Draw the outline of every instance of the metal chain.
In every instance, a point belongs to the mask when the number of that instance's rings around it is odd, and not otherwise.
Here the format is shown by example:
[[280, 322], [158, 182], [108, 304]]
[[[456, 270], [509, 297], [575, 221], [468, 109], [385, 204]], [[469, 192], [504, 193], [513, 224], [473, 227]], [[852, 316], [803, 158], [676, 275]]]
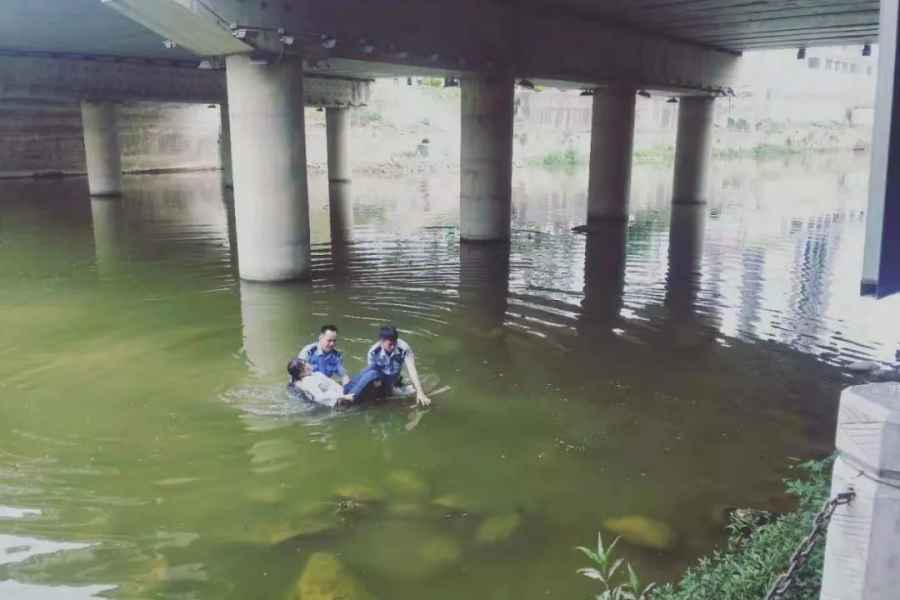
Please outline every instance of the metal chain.
[[827, 501], [815, 518], [812, 529], [792, 556], [788, 570], [778, 577], [764, 600], [783, 600], [792, 587], [796, 583], [799, 571], [806, 565], [820, 537], [823, 537], [827, 530], [830, 521], [835, 511], [838, 506], [847, 504], [855, 498], [855, 492], [851, 490], [840, 494]]

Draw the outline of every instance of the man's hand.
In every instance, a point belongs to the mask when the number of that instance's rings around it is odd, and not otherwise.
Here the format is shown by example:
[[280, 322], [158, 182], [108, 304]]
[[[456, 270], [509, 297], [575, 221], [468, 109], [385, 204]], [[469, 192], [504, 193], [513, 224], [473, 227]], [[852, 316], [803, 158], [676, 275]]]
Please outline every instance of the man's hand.
[[341, 379], [341, 385], [346, 387], [349, 384], [350, 380], [350, 376], [345, 374]]
[[422, 406], [426, 406], [430, 405], [431, 401], [424, 393], [420, 392], [417, 395], [417, 404]]

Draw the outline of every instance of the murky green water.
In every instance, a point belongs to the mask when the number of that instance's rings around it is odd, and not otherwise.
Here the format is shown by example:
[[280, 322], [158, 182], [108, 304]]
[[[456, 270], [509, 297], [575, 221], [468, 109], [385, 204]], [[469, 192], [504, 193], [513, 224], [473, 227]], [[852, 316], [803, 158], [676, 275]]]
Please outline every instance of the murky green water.
[[[637, 516], [670, 525], [678, 539], [667, 552], [623, 542], [622, 549], [648, 579], [671, 580], [687, 565], [722, 542], [723, 507], [789, 508], [780, 483], [791, 460], [830, 452], [838, 391], [855, 379], [842, 366], [858, 358], [892, 361], [897, 345], [898, 300], [875, 302], [857, 297], [868, 165], [865, 158], [834, 156], [788, 162], [718, 163], [711, 206], [674, 215], [674, 249], [669, 269], [669, 168], [637, 166], [628, 241], [615, 229], [585, 238], [568, 232], [585, 214], [586, 175], [520, 171], [515, 176], [514, 240], [509, 254], [486, 246], [460, 247], [457, 240], [458, 176], [358, 177], [352, 192], [352, 229], [329, 223], [327, 185], [321, 176], [311, 177], [315, 275], [311, 284], [275, 286], [241, 283], [235, 276], [228, 208], [215, 174], [132, 177], [124, 201], [90, 200], [82, 180], [0, 183], [0, 593], [15, 598], [287, 598], [313, 552], [333, 552], [379, 599], [584, 598], [592, 587], [573, 573], [584, 562], [572, 547], [591, 543], [607, 519]], [[358, 367], [382, 320], [395, 322], [416, 350], [435, 404], [425, 413], [401, 403], [338, 413], [309, 410], [284, 395], [284, 364], [326, 322], [337, 322], [350, 366]], [[379, 498], [365, 510], [336, 513], [337, 489], [363, 485]], [[495, 516], [518, 524], [507, 540], [486, 541], [482, 527]]]

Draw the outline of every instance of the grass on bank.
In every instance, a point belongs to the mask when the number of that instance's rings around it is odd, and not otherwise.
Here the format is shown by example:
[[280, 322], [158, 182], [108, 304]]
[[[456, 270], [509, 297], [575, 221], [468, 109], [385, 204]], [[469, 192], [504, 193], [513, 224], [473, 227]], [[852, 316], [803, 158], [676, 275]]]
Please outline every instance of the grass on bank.
[[[796, 155], [810, 150], [801, 146], [788, 144], [777, 145], [771, 144], [760, 144], [748, 149], [713, 149], [713, 156], [717, 158], [733, 159], [738, 158], [770, 159]], [[569, 169], [584, 165], [589, 162], [589, 157], [580, 153], [572, 146], [564, 150], [554, 150], [542, 156], [525, 158], [525, 163], [531, 167], [541, 167], [549, 169]], [[635, 163], [662, 163], [675, 161], [675, 146], [659, 145], [650, 148], [635, 150], [633, 156]], [[829, 150], [817, 150], [820, 152]]]
[[[807, 472], [805, 477], [786, 481], [788, 492], [800, 499], [798, 508], [770, 523], [748, 528], [747, 523], [734, 521], [729, 527], [731, 532], [726, 548], [700, 560], [698, 564], [688, 570], [678, 582], [655, 589], [650, 596], [651, 600], [759, 600], [764, 598], [777, 577], [787, 569], [792, 555], [801, 542], [810, 532], [815, 516], [830, 495], [830, 468], [832, 463], [831, 459], [823, 461], [812, 461], [798, 466]], [[808, 563], [799, 573], [798, 582], [789, 598], [793, 600], [818, 600], [824, 559], [824, 539], [819, 542]], [[607, 549], [603, 564], [609, 564], [612, 560]], [[614, 597], [604, 595], [605, 589], [596, 599]], [[625, 564], [630, 577], [631, 565]], [[615, 585], [606, 585], [607, 590]]]

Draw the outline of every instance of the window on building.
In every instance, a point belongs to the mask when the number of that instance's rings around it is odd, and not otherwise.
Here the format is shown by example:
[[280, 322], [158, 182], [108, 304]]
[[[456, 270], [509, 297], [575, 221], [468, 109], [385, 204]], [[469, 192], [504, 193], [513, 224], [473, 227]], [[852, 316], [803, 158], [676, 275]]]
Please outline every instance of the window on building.
[[852, 73], [856, 73], [857, 71], [857, 64], [853, 63], [851, 63], [850, 68], [850, 72]]
[[821, 63], [821, 58], [819, 57], [810, 57], [808, 60], [808, 67], [811, 69], [820, 69]]
[[841, 68], [842, 72], [846, 72], [845, 73], [849, 71], [849, 63], [847, 62], [842, 62], [842, 66]]
[[826, 59], [825, 64], [825, 70], [828, 71], [832, 71], [833, 69], [833, 64], [835, 62], [831, 59]]

